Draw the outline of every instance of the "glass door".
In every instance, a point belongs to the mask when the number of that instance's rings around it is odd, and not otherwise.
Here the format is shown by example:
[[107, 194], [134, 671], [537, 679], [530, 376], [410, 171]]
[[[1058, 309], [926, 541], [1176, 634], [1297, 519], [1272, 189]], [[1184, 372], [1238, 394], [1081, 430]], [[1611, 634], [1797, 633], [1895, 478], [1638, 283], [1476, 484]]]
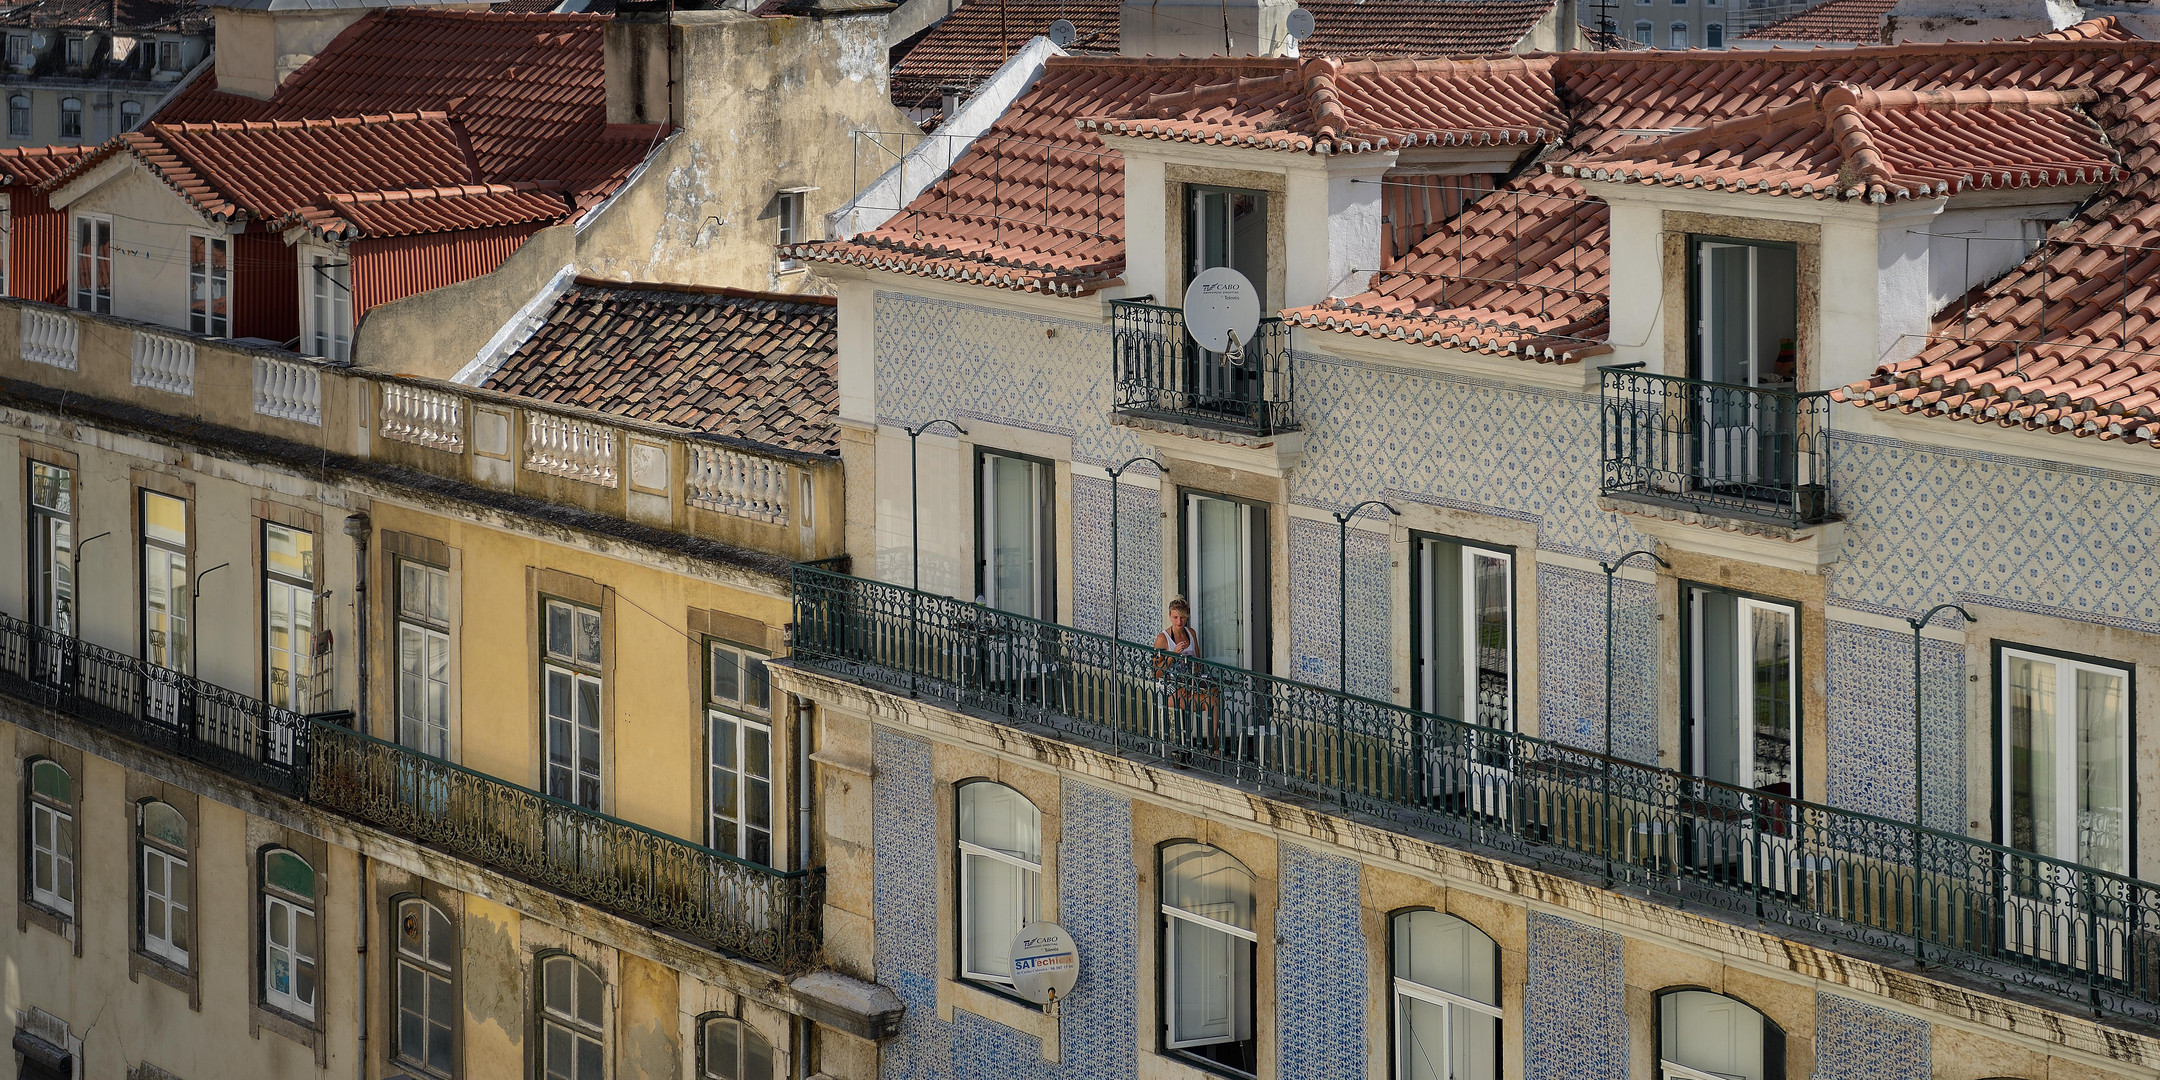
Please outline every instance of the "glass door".
[[1268, 589], [1266, 509], [1215, 495], [1186, 494], [1186, 574], [1200, 656], [1209, 661], [1231, 667], [1259, 670], [1267, 669], [1265, 609]]
[[[1514, 624], [1511, 553], [1430, 537], [1418, 537], [1414, 565], [1418, 607], [1416, 708], [1498, 731], [1514, 731]], [[1425, 777], [1429, 794], [1447, 794], [1476, 812], [1506, 817], [1512, 778], [1508, 740], [1481, 738], [1471, 747], [1456, 747], [1460, 737], [1439, 725], [1427, 725]]]
[[1799, 733], [1796, 670], [1796, 608], [1707, 588], [1690, 588], [1691, 672], [1688, 763], [1692, 773], [1727, 786], [1702, 788], [1698, 801], [1693, 850], [1699, 864], [1720, 868], [1738, 866], [1744, 881], [1786, 890], [1792, 889], [1796, 852], [1790, 810], [1780, 799], [1759, 799], [1737, 788], [1790, 799], [1798, 796]]
[[[173, 674], [186, 675], [191, 671], [191, 581], [188, 572], [186, 502], [152, 491], [141, 491], [144, 660]], [[155, 673], [146, 682], [145, 705], [152, 720], [168, 724], [181, 723], [181, 689], [178, 680]]]
[[1751, 391], [1795, 388], [1796, 384], [1797, 303], [1797, 252], [1789, 246], [1698, 238], [1694, 242], [1697, 335], [1692, 376], [1706, 384], [1696, 387], [1696, 475], [1699, 485], [1715, 488], [1772, 488], [1791, 483], [1795, 463], [1795, 421]]
[[[1267, 195], [1259, 191], [1193, 185], [1188, 188], [1187, 239], [1188, 263], [1187, 284], [1205, 270], [1223, 266], [1236, 270], [1251, 282], [1261, 300], [1263, 317], [1267, 311], [1268, 256]], [[1257, 348], [1243, 348], [1237, 356], [1202, 350], [1188, 340], [1188, 353], [1198, 358], [1191, 368], [1188, 390], [1197, 406], [1244, 417], [1261, 398], [1262, 368]], [[1182, 290], [1173, 303], [1182, 302]]]

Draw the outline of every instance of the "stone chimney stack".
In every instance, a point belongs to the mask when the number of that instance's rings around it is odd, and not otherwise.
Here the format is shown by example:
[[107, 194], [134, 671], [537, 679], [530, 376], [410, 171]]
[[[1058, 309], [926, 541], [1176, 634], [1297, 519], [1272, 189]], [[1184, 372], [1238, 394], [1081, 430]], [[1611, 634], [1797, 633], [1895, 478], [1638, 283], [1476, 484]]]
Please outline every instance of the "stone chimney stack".
[[1120, 9], [1120, 54], [1128, 56], [1281, 56], [1287, 47], [1286, 18], [1297, 5], [1293, 0], [1160, 0], [1125, 0]]
[[219, 90], [267, 100], [285, 80], [350, 25], [376, 9], [408, 7], [448, 10], [486, 11], [486, 0], [243, 0], [212, 0], [216, 38], [214, 64]]

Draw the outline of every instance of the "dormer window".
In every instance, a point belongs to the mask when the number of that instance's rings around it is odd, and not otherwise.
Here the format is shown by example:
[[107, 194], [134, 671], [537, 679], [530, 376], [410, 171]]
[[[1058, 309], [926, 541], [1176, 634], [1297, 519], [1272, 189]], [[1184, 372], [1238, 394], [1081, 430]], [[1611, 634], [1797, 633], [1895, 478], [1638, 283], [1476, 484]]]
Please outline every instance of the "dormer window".
[[82, 65], [86, 62], [88, 50], [88, 39], [83, 37], [70, 37], [66, 40], [65, 49], [65, 63], [71, 67], [77, 67]]
[[1259, 292], [1263, 313], [1268, 309], [1266, 290], [1268, 279], [1267, 243], [1268, 239], [1267, 194], [1261, 191], [1193, 185], [1189, 189], [1187, 228], [1188, 284], [1204, 270], [1222, 266], [1235, 269], [1249, 280]]
[[1754, 388], [1793, 388], [1797, 379], [1797, 252], [1793, 245], [1722, 238], [1690, 237], [1696, 334], [1689, 377], [1716, 383]]
[[30, 41], [28, 34], [8, 34], [6, 38], [6, 65], [12, 69], [26, 68], [31, 64]]
[[156, 70], [161, 73], [179, 73], [182, 69], [181, 42], [174, 40], [162, 40], [157, 43], [157, 53]]

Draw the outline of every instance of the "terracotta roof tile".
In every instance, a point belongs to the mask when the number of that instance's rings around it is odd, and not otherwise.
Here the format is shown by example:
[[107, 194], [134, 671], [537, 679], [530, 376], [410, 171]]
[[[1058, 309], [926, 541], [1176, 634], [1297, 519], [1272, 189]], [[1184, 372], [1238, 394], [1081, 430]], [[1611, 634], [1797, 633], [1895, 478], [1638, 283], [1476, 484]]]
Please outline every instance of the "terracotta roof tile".
[[207, 7], [192, 0], [31, 0], [9, 7], [0, 14], [0, 26], [110, 29], [116, 26], [128, 30], [162, 30], [170, 32], [195, 33], [210, 29], [213, 19]]
[[388, 237], [562, 220], [573, 210], [560, 192], [531, 185], [470, 185], [326, 194], [320, 200], [283, 217], [273, 228], [304, 226], [323, 239], [342, 242], [365, 236]]
[[[970, 0], [932, 28], [893, 49], [892, 101], [904, 108], [935, 104], [943, 86], [969, 90], [996, 71], [1011, 54], [1059, 18], [1071, 21], [1079, 32], [1070, 52], [1116, 55], [1120, 44], [1119, 5], [1115, 0]], [[1309, 0], [1300, 5], [1315, 15], [1316, 33], [1300, 46], [1304, 54], [1350, 60], [1391, 58], [1496, 57], [1508, 55], [1553, 6], [1553, 0]]]
[[812, 453], [835, 452], [837, 317], [833, 299], [666, 285], [628, 284], [581, 278], [546, 313], [543, 324], [483, 383], [488, 389]]
[[1741, 35], [1739, 40], [1787, 41], [1861, 45], [1883, 43], [1887, 17], [1898, 0], [1827, 0], [1821, 3]]
[[0, 150], [0, 181], [8, 185], [35, 187], [57, 176], [98, 148], [90, 145], [54, 145], [11, 148]]

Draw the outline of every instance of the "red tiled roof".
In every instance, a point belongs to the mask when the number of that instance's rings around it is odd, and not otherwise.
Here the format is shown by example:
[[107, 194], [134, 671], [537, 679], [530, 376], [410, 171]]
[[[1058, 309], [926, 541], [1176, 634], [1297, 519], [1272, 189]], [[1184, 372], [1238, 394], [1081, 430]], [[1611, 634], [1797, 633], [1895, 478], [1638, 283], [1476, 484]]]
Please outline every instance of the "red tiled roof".
[[1828, 0], [1740, 36], [1739, 40], [1795, 41], [1861, 45], [1883, 43], [1886, 18], [1898, 0]]
[[[970, 0], [926, 32], [894, 48], [891, 81], [893, 102], [904, 108], [933, 104], [946, 85], [967, 91], [996, 71], [1012, 53], [1061, 17], [1072, 22], [1079, 33], [1070, 52], [1116, 54], [1120, 41], [1118, 0]], [[1311, 0], [1300, 5], [1315, 16], [1316, 34], [1300, 44], [1303, 54], [1347, 60], [1394, 58], [1493, 57], [1508, 55], [1554, 6], [1553, 0]]]
[[1802, 101], [1755, 116], [1715, 123], [1692, 132], [1631, 145], [1606, 154], [1546, 166], [1577, 178], [1882, 202], [1957, 193], [1970, 189], [2104, 183], [2116, 176], [2115, 159], [2096, 124], [2073, 107], [2094, 100], [2091, 91], [1960, 90], [1882, 91], [1837, 82]]
[[665, 285], [629, 284], [581, 278], [555, 301], [538, 329], [483, 384], [490, 389], [814, 453], [835, 452], [837, 317], [832, 298]]
[[211, 123], [156, 122], [112, 140], [45, 185], [59, 187], [120, 153], [130, 153], [203, 215], [222, 222], [244, 217], [269, 222], [297, 212], [333, 191], [467, 184], [476, 178], [462, 134], [442, 113], [424, 113], [323, 120]]
[[2035, 36], [2029, 39], [2039, 41], [2134, 41], [2145, 40], [2121, 24], [2115, 16], [2087, 19], [2050, 33]]
[[[664, 128], [607, 124], [603, 40], [607, 17], [594, 15], [527, 15], [395, 9], [372, 13], [349, 26], [282, 84], [268, 102], [218, 90], [214, 73], [206, 71], [159, 109], [158, 121], [216, 122], [321, 119], [418, 112], [446, 112], [467, 135], [478, 181], [489, 183], [556, 182], [565, 185], [581, 210], [607, 196], [648, 154]], [[410, 176], [386, 188], [428, 187], [434, 182]], [[359, 186], [348, 181], [325, 190], [350, 191]]]
[[1415, 146], [1526, 143], [1559, 137], [1567, 120], [1552, 92], [1551, 59], [1341, 61], [1318, 57], [1302, 60], [1275, 60], [1276, 73], [1248, 76], [1151, 97], [1136, 111], [1082, 121], [1085, 127], [1108, 134], [1165, 140], [1255, 146], [1271, 149], [1341, 154], [1389, 150]]
[[40, 185], [65, 171], [97, 148], [89, 145], [51, 145], [0, 149], [0, 184], [31, 187]]
[[116, 27], [131, 30], [161, 30], [193, 33], [208, 29], [213, 19], [205, 6], [192, 0], [30, 0], [10, 7], [0, 14], [0, 26], [110, 29]]
[[472, 185], [327, 194], [315, 203], [301, 208], [272, 225], [280, 229], [302, 224], [320, 238], [343, 242], [363, 236], [389, 237], [561, 220], [573, 211], [559, 191], [541, 189], [534, 185]]

